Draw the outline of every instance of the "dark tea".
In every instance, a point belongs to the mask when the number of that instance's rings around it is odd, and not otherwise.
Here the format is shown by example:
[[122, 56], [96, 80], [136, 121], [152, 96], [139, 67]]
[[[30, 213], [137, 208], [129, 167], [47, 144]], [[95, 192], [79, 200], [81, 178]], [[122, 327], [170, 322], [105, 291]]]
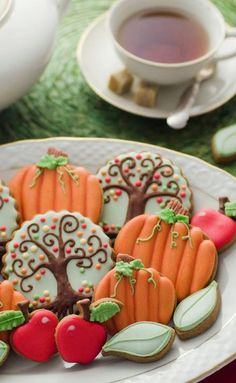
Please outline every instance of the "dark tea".
[[137, 13], [126, 19], [119, 29], [117, 39], [121, 46], [131, 53], [139, 57], [150, 61], [162, 63], [180, 63], [190, 61], [198, 58], [207, 53], [209, 45], [209, 40], [207, 32], [197, 20], [183, 14], [171, 12], [146, 11], [141, 13]]

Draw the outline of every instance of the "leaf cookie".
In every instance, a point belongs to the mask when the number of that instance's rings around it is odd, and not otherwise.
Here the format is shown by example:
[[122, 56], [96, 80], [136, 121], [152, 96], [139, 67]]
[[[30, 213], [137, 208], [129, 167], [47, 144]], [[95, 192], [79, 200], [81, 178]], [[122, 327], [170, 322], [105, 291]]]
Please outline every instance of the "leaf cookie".
[[175, 311], [173, 320], [176, 331], [178, 335], [181, 339], [185, 339], [196, 336], [200, 334], [206, 330], [214, 323], [217, 318], [219, 312], [220, 306], [220, 294], [217, 282], [212, 281], [210, 285], [203, 289], [191, 295], [179, 303]]
[[10, 347], [4, 342], [0, 340], [0, 366], [5, 362], [8, 356], [10, 349]]
[[171, 347], [175, 337], [175, 331], [170, 327], [153, 322], [147, 322], [138, 322], [131, 325], [119, 332], [114, 336], [103, 346], [102, 351], [103, 356], [107, 356], [112, 355], [121, 357], [132, 361], [144, 363], [152, 362], [160, 359], [168, 352]]

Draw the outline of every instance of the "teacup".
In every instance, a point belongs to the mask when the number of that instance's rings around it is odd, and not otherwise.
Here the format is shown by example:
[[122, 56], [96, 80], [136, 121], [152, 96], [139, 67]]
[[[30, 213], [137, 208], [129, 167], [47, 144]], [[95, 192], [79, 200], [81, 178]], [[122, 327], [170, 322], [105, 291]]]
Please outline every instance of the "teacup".
[[[111, 8], [109, 13], [108, 20], [109, 29], [115, 50], [123, 63], [128, 68], [130, 72], [147, 81], [158, 83], [162, 85], [172, 85], [184, 82], [196, 76], [198, 72], [210, 62], [214, 60], [222, 60], [236, 55], [236, 43], [235, 49], [223, 55], [219, 55], [219, 50], [227, 37], [236, 37], [236, 28], [227, 28], [224, 18], [218, 9], [208, 0], [174, 0], [139, 0], [118, 0]], [[147, 11], [153, 11], [158, 12], [166, 12], [183, 14], [193, 18], [200, 23], [207, 33], [209, 41], [207, 52], [194, 60], [177, 63], [160, 63], [144, 59], [133, 54], [122, 47], [118, 41], [117, 36], [120, 28], [125, 21], [130, 17], [140, 12]]]

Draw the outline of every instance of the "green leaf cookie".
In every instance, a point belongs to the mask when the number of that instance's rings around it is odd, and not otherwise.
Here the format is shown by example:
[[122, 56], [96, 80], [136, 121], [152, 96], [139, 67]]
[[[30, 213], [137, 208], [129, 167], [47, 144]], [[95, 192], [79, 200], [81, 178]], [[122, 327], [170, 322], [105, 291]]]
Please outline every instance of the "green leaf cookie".
[[8, 345], [4, 342], [0, 340], [0, 366], [4, 363], [8, 356], [10, 349]]
[[118, 303], [110, 301], [105, 301], [107, 302], [101, 302], [98, 306], [92, 307], [91, 308], [90, 317], [90, 321], [98, 322], [102, 323], [106, 321], [115, 315], [120, 312], [120, 307]]
[[4, 311], [0, 312], [0, 331], [10, 331], [14, 328], [19, 326], [25, 322], [25, 318], [22, 312], [20, 311], [16, 311], [11, 310], [7, 311]]

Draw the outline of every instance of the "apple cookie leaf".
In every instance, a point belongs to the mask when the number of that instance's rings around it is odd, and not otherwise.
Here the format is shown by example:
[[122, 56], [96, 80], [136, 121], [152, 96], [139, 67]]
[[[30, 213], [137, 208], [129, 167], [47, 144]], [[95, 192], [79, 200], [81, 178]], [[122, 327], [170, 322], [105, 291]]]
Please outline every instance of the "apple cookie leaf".
[[24, 323], [25, 322], [25, 318], [22, 312], [20, 311], [8, 310], [6, 311], [0, 312], [0, 331], [10, 331], [14, 328], [18, 327]]
[[0, 366], [5, 362], [8, 356], [10, 349], [10, 347], [4, 342], [0, 340]]
[[200, 334], [206, 330], [214, 323], [217, 318], [220, 308], [220, 293], [218, 287], [217, 281], [212, 281], [210, 285], [205, 288], [198, 291], [180, 302], [175, 311], [173, 319], [175, 328], [178, 336], [182, 339], [187, 339], [196, 336]]
[[122, 302], [112, 298], [106, 298], [98, 300], [90, 305], [90, 321], [102, 323], [105, 322], [111, 318], [118, 313], [119, 313], [123, 305]]
[[102, 356], [109, 356], [111, 355], [121, 357], [132, 361], [144, 363], [157, 361], [161, 358], [168, 352], [172, 345], [175, 337], [175, 331], [171, 327], [154, 322], [142, 321], [130, 325], [119, 332], [113, 337], [102, 347]]

